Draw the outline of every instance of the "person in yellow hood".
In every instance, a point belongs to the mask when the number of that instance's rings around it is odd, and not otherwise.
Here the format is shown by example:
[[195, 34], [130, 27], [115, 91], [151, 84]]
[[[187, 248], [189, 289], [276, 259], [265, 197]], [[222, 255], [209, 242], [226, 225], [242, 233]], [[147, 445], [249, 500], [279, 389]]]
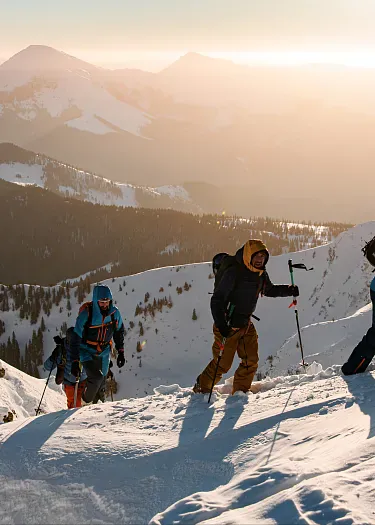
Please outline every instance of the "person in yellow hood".
[[298, 287], [294, 285], [274, 285], [271, 281], [265, 268], [269, 258], [269, 253], [265, 244], [260, 240], [249, 240], [237, 252], [235, 256], [226, 256], [221, 263], [215, 279], [215, 287], [211, 302], [211, 310], [214, 321], [213, 329], [214, 341], [212, 349], [213, 358], [204, 370], [198, 377], [193, 389], [197, 393], [209, 393], [212, 387], [220, 351], [223, 347], [222, 356], [220, 360], [215, 379], [215, 384], [221, 380], [223, 374], [230, 370], [236, 351], [241, 361], [234, 375], [232, 394], [238, 391], [248, 392], [250, 388], [258, 366], [258, 336], [251, 319], [256, 307], [259, 294], [269, 297], [297, 297], [299, 293]]

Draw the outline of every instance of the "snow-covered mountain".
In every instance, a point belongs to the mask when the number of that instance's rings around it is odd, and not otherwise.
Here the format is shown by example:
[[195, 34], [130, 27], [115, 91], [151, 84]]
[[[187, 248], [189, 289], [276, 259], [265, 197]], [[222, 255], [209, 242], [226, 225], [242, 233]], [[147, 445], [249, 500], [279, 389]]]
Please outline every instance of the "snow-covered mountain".
[[[334, 367], [313, 375], [291, 376], [259, 383], [257, 394], [229, 396], [214, 393], [211, 404], [207, 405], [207, 396], [191, 396], [191, 392], [176, 385], [160, 386], [148, 397], [91, 406], [76, 410], [64, 410], [52, 403], [52, 391], [48, 392], [44, 409], [50, 413], [37, 417], [24, 417], [20, 412], [12, 423], [0, 424], [0, 465], [1, 522], [16, 524], [48, 523], [52, 524], [117, 523], [164, 525], [173, 523], [190, 524], [270, 524], [287, 525], [298, 523], [329, 525], [334, 523], [369, 524], [375, 521], [373, 502], [375, 414], [373, 399], [375, 380], [375, 372], [344, 379]], [[17, 387], [20, 400], [29, 401], [31, 385], [24, 376], [2, 363], [6, 375], [0, 379], [0, 406], [3, 391]], [[40, 390], [42, 381], [34, 380]]]
[[1, 143], [0, 148], [0, 179], [10, 182], [25, 185], [34, 185], [51, 191], [57, 194], [99, 204], [127, 207], [170, 208], [191, 213], [201, 213], [205, 210], [195, 203], [185, 187], [168, 185], [157, 187], [150, 187], [124, 183], [119, 183], [67, 165], [42, 155], [35, 154], [8, 143]]
[[142, 128], [150, 124], [150, 117], [139, 109], [123, 101], [119, 101], [108, 92], [101, 81], [101, 69], [47, 46], [29, 46], [0, 66], [0, 92], [2, 92], [3, 106], [0, 106], [0, 112], [11, 110], [15, 111], [18, 117], [26, 121], [32, 121], [44, 117], [60, 119], [63, 124], [77, 129], [101, 135], [117, 131], [123, 131], [142, 137]]
[[[148, 395], [160, 384], [178, 384], [183, 387], [190, 386], [210, 358], [212, 338], [212, 320], [209, 305], [213, 284], [210, 262], [176, 267], [162, 268], [106, 281], [113, 291], [114, 299], [124, 318], [127, 332], [125, 341], [127, 364], [120, 374], [116, 369], [116, 378], [119, 383], [118, 399]], [[366, 223], [343, 233], [330, 244], [296, 253], [271, 257], [268, 266], [269, 275], [274, 283], [289, 283], [288, 258], [315, 268], [309, 272], [295, 270], [295, 279], [301, 291], [298, 306], [303, 340], [306, 336], [304, 348], [307, 361], [315, 360], [329, 366], [343, 362], [371, 322], [371, 314], [367, 306], [371, 268], [366, 264], [360, 249], [375, 233], [375, 223]], [[255, 324], [259, 334], [260, 352], [260, 373], [275, 375], [298, 369], [300, 349], [296, 347], [296, 327], [293, 309], [289, 309], [290, 299], [272, 299], [263, 297], [259, 301], [256, 313], [261, 320]], [[46, 358], [54, 347], [52, 337], [59, 332], [63, 324], [74, 324], [79, 305], [72, 289], [70, 296], [70, 311], [67, 307], [67, 297], [53, 305], [48, 317], [42, 311], [36, 324], [30, 326], [30, 320], [20, 319], [19, 310], [13, 311], [10, 299], [10, 310], [2, 313], [5, 329], [0, 341], [5, 343], [14, 331], [21, 350], [31, 338], [33, 329], [38, 328], [43, 314], [46, 327], [44, 334], [44, 353]], [[314, 336], [314, 330], [324, 332], [324, 341]], [[192, 320], [194, 308], [198, 318]], [[137, 307], [144, 311], [135, 315]], [[137, 352], [138, 341], [143, 349]], [[28, 286], [24, 286], [26, 295], [28, 295]], [[154, 315], [150, 312], [154, 304]]]
[[[370, 138], [375, 132], [374, 90], [375, 78], [372, 70], [358, 70], [354, 76], [350, 69], [322, 70], [316, 67], [298, 68], [253, 68], [190, 53], [160, 73], [147, 75], [137, 71], [111, 71], [94, 66], [46, 46], [30, 46], [0, 66], [0, 142], [10, 142], [112, 180], [150, 186], [181, 185], [187, 182], [202, 182], [224, 188], [221, 197], [210, 192], [206, 201], [225, 201], [216, 204], [226, 210], [243, 216], [260, 215], [288, 217], [293, 209], [294, 219], [362, 222], [372, 219], [372, 195], [365, 190], [372, 185], [374, 154]], [[302, 173], [304, 177], [303, 191], [299, 182]]]

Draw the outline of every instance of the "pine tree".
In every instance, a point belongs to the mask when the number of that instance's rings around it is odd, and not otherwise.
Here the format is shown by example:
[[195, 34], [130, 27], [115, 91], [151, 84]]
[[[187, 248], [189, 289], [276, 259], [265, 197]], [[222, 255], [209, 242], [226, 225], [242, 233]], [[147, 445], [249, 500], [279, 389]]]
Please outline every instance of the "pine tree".
[[192, 316], [192, 320], [195, 321], [198, 319], [195, 308], [193, 310]]
[[15, 333], [13, 330], [12, 337], [12, 344], [13, 362], [15, 367], [19, 369], [20, 367], [20, 350], [18, 342], [15, 335]]

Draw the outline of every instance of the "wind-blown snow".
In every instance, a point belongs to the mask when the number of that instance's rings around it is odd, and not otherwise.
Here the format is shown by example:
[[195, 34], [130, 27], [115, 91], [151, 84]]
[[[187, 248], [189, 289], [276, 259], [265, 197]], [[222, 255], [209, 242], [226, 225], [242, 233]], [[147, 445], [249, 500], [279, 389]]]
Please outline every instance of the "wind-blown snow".
[[262, 381], [257, 394], [229, 396], [214, 393], [211, 404], [207, 404], [207, 396], [195, 395], [177, 385], [159, 388], [147, 398], [131, 399], [70, 410], [64, 410], [0, 425], [0, 495], [5, 523], [19, 524], [44, 523], [117, 523], [161, 525], [206, 523], [271, 525], [352, 523], [357, 525], [374, 523], [375, 517], [373, 502], [375, 412], [374, 401], [375, 373], [370, 373], [345, 379], [338, 374], [337, 366], [315, 376], [296, 376], [285, 378], [270, 389]]

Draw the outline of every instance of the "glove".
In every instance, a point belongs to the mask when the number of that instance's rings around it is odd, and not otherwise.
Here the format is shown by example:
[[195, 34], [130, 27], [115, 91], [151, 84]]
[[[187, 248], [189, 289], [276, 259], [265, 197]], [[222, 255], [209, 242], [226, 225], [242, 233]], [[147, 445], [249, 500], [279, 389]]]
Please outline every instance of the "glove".
[[109, 369], [111, 369], [113, 367], [113, 363], [111, 359], [109, 365]]
[[117, 364], [118, 368], [122, 368], [124, 366], [125, 362], [124, 349], [119, 349], [118, 351]]
[[62, 344], [63, 340], [59, 335], [53, 337], [54, 340], [57, 345]]
[[71, 367], [71, 372], [74, 377], [80, 377], [81, 373], [80, 367], [79, 365], [79, 361], [73, 361]]
[[60, 348], [58, 345], [53, 351], [50, 357], [50, 359], [53, 363], [57, 363], [58, 357], [59, 359], [60, 352]]
[[223, 325], [218, 327], [219, 331], [222, 336], [223, 337], [227, 338], [231, 330], [231, 328], [227, 325]]
[[299, 295], [299, 289], [297, 285], [289, 285], [290, 293], [290, 295], [294, 297], [298, 297]]

